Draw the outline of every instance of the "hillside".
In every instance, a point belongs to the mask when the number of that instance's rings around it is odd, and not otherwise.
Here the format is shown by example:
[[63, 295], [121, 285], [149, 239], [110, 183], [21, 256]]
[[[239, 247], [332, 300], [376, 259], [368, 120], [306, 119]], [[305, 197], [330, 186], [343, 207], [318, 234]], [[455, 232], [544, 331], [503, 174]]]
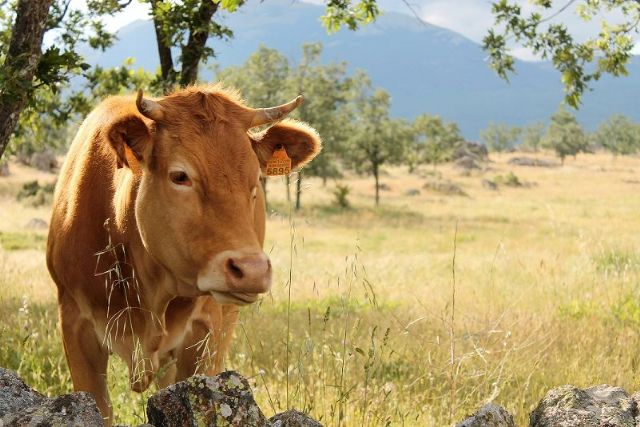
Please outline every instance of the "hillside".
[[[324, 7], [287, 0], [271, 0], [265, 3], [252, 1], [238, 12], [224, 18], [224, 23], [234, 30], [235, 38], [227, 42], [211, 39], [210, 44], [217, 52], [217, 62], [222, 66], [240, 64], [261, 44], [278, 49], [293, 61], [297, 60], [302, 42], [321, 41], [325, 46], [325, 61], [348, 61], [351, 69], [361, 68], [367, 71], [376, 85], [386, 88], [392, 94], [394, 115], [411, 119], [422, 112], [441, 115], [447, 119], [457, 121], [466, 138], [477, 139], [480, 131], [492, 121], [520, 125], [549, 118], [562, 100], [562, 89], [557, 72], [547, 63], [517, 62], [517, 74], [509, 84], [498, 78], [488, 66], [485, 54], [479, 45], [454, 32], [431, 25], [421, 23], [411, 16], [393, 12], [386, 13], [376, 22], [356, 32], [344, 30], [329, 36], [319, 22]], [[640, 122], [640, 111], [636, 108], [640, 93], [640, 62], [636, 57], [629, 68], [631, 77], [618, 79], [604, 78], [595, 85], [595, 91], [586, 95], [578, 117], [587, 128], [592, 129], [613, 113], [623, 113]], [[158, 66], [153, 27], [149, 21], [137, 21], [118, 31], [119, 41], [105, 53], [86, 51], [88, 62], [108, 66], [120, 65], [126, 57], [135, 57], [138, 65], [152, 70]], [[213, 78], [210, 70], [201, 74], [204, 79]]]

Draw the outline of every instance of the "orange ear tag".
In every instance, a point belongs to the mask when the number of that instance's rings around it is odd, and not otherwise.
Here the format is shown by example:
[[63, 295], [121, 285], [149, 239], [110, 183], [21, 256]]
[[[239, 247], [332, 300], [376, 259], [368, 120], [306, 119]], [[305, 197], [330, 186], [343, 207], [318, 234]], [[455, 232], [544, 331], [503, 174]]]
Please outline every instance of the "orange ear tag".
[[266, 165], [266, 172], [267, 176], [271, 176], [288, 175], [291, 171], [291, 160], [288, 155], [283, 146], [275, 150], [271, 158]]

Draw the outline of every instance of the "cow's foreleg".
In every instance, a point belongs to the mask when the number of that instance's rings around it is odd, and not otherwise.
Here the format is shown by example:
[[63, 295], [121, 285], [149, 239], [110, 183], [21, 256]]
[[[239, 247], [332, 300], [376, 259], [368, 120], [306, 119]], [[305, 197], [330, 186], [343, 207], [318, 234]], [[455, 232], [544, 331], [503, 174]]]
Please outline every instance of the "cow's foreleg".
[[68, 300], [60, 304], [60, 314], [63, 344], [75, 391], [85, 391], [91, 393], [94, 397], [106, 424], [110, 426], [112, 422], [112, 411], [107, 386], [107, 377], [108, 351], [102, 346], [94, 331], [93, 323], [80, 315], [80, 311], [75, 303]]
[[182, 351], [178, 354], [176, 380], [181, 381], [196, 373], [201, 373], [210, 376], [220, 372], [223, 368], [224, 358], [229, 347], [238, 315], [238, 308], [234, 306], [221, 306], [212, 300], [203, 306], [203, 317], [193, 320], [190, 333], [184, 338]]

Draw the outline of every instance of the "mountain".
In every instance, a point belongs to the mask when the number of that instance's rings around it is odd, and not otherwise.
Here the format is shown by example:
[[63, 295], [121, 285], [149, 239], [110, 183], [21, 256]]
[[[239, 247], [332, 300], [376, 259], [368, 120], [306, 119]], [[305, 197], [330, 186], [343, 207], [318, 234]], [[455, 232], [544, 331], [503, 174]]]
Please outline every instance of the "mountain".
[[[375, 85], [388, 89], [392, 96], [392, 115], [411, 119], [422, 113], [437, 114], [448, 120], [456, 121], [467, 139], [478, 139], [480, 131], [491, 122], [525, 125], [537, 121], [547, 121], [563, 99], [559, 73], [548, 63], [517, 61], [516, 66], [517, 73], [508, 83], [500, 79], [489, 67], [484, 52], [478, 44], [452, 31], [420, 22], [412, 16], [391, 12], [385, 13], [375, 22], [356, 31], [342, 30], [335, 34], [328, 35], [319, 20], [325, 7], [289, 0], [257, 1], [253, 0], [235, 13], [223, 16], [223, 22], [234, 31], [235, 37], [231, 41], [210, 40], [209, 45], [216, 51], [216, 60], [222, 67], [240, 64], [262, 44], [277, 49], [293, 61], [298, 60], [303, 42], [322, 42], [324, 46], [323, 61], [348, 62], [350, 70], [365, 69]], [[621, 78], [604, 77], [594, 85], [594, 91], [585, 95], [583, 105], [577, 115], [582, 124], [591, 130], [613, 113], [622, 113], [640, 122], [640, 111], [637, 107], [640, 96], [640, 60], [634, 57], [629, 67], [630, 76]], [[158, 66], [154, 29], [150, 21], [136, 21], [118, 31], [118, 42], [104, 53], [86, 50], [85, 55], [89, 63], [110, 66], [121, 65], [126, 57], [136, 57], [136, 65], [154, 71]], [[204, 69], [200, 78], [212, 79], [212, 72]]]

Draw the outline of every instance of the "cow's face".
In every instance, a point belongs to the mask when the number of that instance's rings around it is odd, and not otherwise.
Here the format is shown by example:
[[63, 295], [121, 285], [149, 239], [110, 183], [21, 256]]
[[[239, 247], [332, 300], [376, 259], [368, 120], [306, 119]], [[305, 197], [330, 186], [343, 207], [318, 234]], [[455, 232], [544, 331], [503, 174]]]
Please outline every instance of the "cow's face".
[[185, 296], [211, 293], [219, 302], [240, 304], [254, 302], [260, 294], [269, 290], [271, 283], [271, 263], [262, 248], [264, 237], [264, 199], [259, 179], [267, 162], [277, 148], [284, 147], [291, 159], [293, 167], [301, 166], [315, 156], [320, 148], [320, 141], [315, 131], [304, 124], [288, 120], [276, 124], [256, 136], [248, 133], [249, 128], [280, 118], [298, 104], [300, 100], [284, 105], [281, 109], [257, 110], [249, 109], [219, 90], [191, 88], [156, 101], [138, 99], [138, 108], [149, 120], [138, 118], [144, 126], [122, 137], [121, 162], [138, 173], [140, 182], [135, 203], [135, 219], [143, 242], [149, 253], [181, 283], [174, 293]]

